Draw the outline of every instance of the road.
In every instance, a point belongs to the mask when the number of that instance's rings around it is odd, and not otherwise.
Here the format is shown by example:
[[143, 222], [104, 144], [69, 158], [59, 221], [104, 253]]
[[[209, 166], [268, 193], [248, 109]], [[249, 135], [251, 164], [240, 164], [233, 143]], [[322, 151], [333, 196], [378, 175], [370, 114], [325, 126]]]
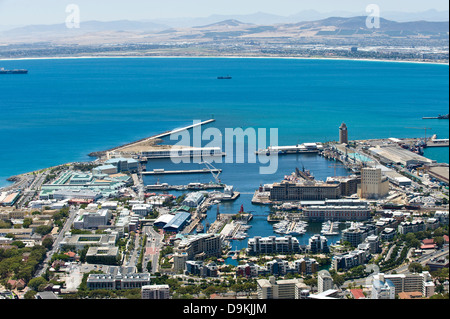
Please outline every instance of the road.
[[145, 244], [145, 252], [143, 264], [143, 270], [147, 272], [147, 264], [150, 260], [152, 267], [151, 273], [154, 273], [158, 271], [158, 267], [159, 253], [163, 244], [162, 239], [164, 238], [159, 233], [154, 230], [152, 226], [143, 226], [143, 233], [147, 235], [147, 241]]
[[70, 230], [70, 228], [77, 214], [77, 209], [71, 207], [69, 211], [69, 216], [64, 224], [62, 229], [60, 230], [59, 230], [58, 234], [55, 239], [51, 250], [47, 252], [46, 257], [46, 258], [36, 273], [35, 277], [41, 276], [41, 275], [45, 273], [45, 272], [48, 267], [48, 263], [51, 259], [54, 253], [55, 254], [59, 249], [59, 245], [63, 238], [65, 233]]

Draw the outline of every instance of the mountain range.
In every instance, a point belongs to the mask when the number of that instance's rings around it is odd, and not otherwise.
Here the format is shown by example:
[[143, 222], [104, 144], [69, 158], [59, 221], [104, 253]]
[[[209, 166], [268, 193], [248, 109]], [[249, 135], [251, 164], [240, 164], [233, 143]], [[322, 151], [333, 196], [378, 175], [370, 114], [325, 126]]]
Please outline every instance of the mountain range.
[[238, 38], [293, 38], [323, 36], [413, 36], [427, 36], [448, 37], [449, 22], [417, 21], [401, 22], [380, 18], [380, 29], [369, 29], [366, 25], [367, 15], [348, 17], [328, 17], [323, 19], [284, 23], [274, 23], [264, 22], [256, 23], [256, 16], [262, 18], [266, 14], [255, 14], [252, 22], [235, 19], [228, 19], [216, 21], [216, 17], [207, 23], [195, 25], [188, 27], [173, 27], [169, 24], [159, 23], [152, 21], [133, 21], [125, 20], [105, 22], [99, 21], [91, 21], [81, 22], [80, 28], [70, 29], [64, 24], [26, 26], [0, 32], [0, 43], [24, 43], [44, 41], [50, 41], [85, 44], [91, 43], [160, 42], [211, 40]]

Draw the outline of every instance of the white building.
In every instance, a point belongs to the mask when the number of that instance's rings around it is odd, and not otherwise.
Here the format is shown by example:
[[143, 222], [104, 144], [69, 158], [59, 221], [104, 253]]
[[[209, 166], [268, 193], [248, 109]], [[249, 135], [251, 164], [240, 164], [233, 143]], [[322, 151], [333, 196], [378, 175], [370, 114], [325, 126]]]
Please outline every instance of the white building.
[[76, 229], [84, 229], [97, 228], [100, 226], [107, 225], [111, 217], [111, 213], [106, 209], [102, 209], [96, 212], [91, 212], [80, 209], [78, 212], [78, 214], [73, 223], [73, 227]]
[[197, 207], [200, 205], [204, 198], [204, 196], [202, 193], [198, 192], [194, 192], [187, 195], [182, 204], [183, 205], [190, 207]]
[[148, 204], [134, 204], [132, 207], [132, 212], [142, 217], [144, 217], [152, 211], [152, 205]]
[[435, 286], [428, 271], [425, 271], [421, 273], [403, 274], [385, 274], [381, 273], [374, 276], [374, 283], [377, 279], [382, 282], [389, 280], [391, 281], [395, 288], [395, 294], [397, 295], [401, 292], [421, 292], [424, 297], [429, 297], [433, 295]]
[[169, 285], [146, 285], [141, 287], [141, 298], [144, 299], [169, 299], [170, 295], [170, 292]]
[[319, 293], [323, 293], [325, 291], [333, 289], [333, 280], [329, 272], [325, 270], [321, 270], [323, 271], [318, 272], [318, 291]]
[[371, 297], [371, 299], [395, 299], [395, 287], [391, 280], [385, 278], [383, 274], [379, 274], [376, 278], [373, 279]]

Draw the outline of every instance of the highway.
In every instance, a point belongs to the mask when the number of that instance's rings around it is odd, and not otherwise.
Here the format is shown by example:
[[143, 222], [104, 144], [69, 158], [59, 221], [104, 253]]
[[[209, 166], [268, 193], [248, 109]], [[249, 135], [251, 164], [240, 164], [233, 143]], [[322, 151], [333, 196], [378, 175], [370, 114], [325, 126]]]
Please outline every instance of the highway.
[[154, 273], [158, 271], [158, 267], [159, 253], [163, 244], [162, 240], [164, 236], [162, 236], [154, 230], [152, 226], [143, 226], [143, 233], [147, 235], [147, 241], [145, 244], [145, 250], [143, 264], [143, 271], [147, 271], [147, 264], [150, 260], [152, 267], [151, 273]]

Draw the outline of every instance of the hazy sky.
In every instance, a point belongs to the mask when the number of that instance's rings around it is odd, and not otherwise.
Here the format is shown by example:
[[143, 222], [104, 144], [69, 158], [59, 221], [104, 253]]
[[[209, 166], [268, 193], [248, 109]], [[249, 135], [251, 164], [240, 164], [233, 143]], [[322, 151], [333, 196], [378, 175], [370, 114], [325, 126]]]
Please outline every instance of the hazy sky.
[[392, 11], [417, 12], [431, 9], [442, 10], [448, 10], [449, 5], [447, 0], [323, 0], [199, 0], [0, 0], [0, 25], [19, 25], [63, 23], [67, 15], [65, 9], [68, 4], [77, 4], [80, 9], [81, 21], [95, 20], [108, 21], [124, 19], [135, 20], [163, 18], [192, 17], [204, 17], [214, 14], [249, 14], [259, 12], [263, 12], [287, 16], [305, 10], [315, 10], [321, 12], [341, 11], [364, 12], [367, 5], [373, 3], [378, 5], [382, 11]]

